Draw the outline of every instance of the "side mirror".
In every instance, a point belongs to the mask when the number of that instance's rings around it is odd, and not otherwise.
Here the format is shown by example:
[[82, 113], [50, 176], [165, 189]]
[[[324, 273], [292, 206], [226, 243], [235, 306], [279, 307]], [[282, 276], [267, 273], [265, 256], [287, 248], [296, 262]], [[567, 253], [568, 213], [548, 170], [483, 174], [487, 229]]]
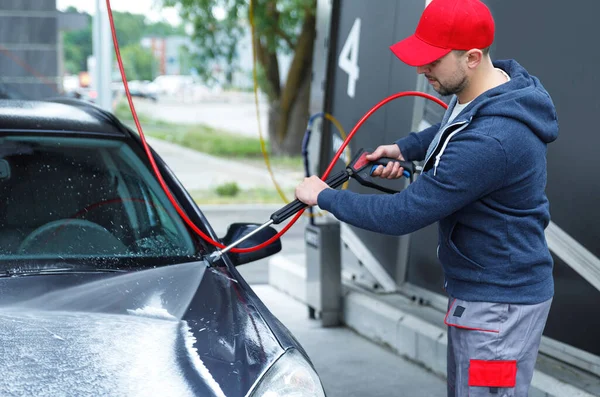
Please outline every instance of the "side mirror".
[[[279, 237], [277, 240], [265, 247], [256, 251], [245, 253], [235, 253], [229, 252], [228, 255], [236, 267], [237, 266], [255, 261], [272, 255], [281, 251], [282, 246]], [[226, 235], [221, 239], [224, 245], [228, 245], [257, 229], [262, 225], [251, 223], [232, 223], [229, 227]], [[247, 248], [256, 246], [270, 239], [278, 233], [273, 227], [267, 227], [238, 245], [237, 248]]]

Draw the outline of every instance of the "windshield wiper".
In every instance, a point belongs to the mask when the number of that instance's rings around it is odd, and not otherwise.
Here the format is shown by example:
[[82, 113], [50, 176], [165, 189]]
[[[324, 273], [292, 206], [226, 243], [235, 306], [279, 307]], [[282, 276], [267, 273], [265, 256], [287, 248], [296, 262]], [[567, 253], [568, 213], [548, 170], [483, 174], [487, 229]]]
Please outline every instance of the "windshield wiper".
[[127, 272], [127, 270], [117, 269], [85, 267], [57, 267], [55, 268], [49, 268], [17, 269], [8, 269], [0, 271], [0, 277], [16, 277], [36, 275], [54, 275], [63, 274], [86, 273], [118, 272], [123, 273]]

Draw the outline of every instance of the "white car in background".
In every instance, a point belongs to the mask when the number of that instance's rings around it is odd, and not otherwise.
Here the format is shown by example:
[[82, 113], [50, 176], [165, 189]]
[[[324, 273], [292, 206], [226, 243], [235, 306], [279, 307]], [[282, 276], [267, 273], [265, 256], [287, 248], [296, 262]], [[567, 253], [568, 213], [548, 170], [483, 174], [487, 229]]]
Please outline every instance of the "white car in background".
[[172, 75], [162, 75], [155, 78], [153, 82], [156, 88], [158, 94], [163, 95], [167, 95], [172, 96], [183, 93], [185, 89], [185, 87], [189, 87], [195, 84], [195, 80], [192, 76]]

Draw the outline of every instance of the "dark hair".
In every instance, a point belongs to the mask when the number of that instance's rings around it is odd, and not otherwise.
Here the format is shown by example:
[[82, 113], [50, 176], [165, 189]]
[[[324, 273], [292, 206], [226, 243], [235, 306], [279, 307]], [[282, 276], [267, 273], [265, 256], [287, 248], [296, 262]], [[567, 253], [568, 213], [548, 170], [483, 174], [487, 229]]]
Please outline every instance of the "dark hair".
[[[464, 55], [467, 51], [468, 50], [453, 50], [454, 54], [458, 56]], [[490, 47], [488, 47], [481, 49], [481, 50], [484, 56], [488, 56], [490, 51]]]

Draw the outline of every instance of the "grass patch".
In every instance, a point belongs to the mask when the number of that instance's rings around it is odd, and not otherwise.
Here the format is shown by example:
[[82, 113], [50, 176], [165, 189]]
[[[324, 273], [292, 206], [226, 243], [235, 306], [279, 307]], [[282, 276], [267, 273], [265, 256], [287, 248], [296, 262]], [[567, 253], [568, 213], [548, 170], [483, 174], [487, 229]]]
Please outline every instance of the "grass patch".
[[[280, 204], [283, 206], [285, 203], [274, 188], [254, 188], [252, 189], [240, 190], [236, 195], [228, 196], [220, 195], [215, 189], [211, 190], [197, 190], [190, 193], [195, 202], [199, 205], [220, 204], [246, 204], [250, 203], [255, 204]], [[289, 201], [294, 198], [294, 190], [283, 190]]]
[[[155, 120], [143, 113], [138, 113], [138, 117], [145, 135], [178, 144], [191, 149], [217, 156], [230, 158], [235, 157], [262, 159], [262, 153], [259, 139], [250, 137], [242, 136], [226, 131], [213, 128], [202, 124], [192, 125], [173, 123]], [[136, 131], [132, 116], [126, 104], [120, 102], [115, 111], [115, 116]], [[265, 150], [269, 151], [269, 146], [267, 141]]]
[[224, 197], [233, 197], [237, 196], [240, 191], [240, 189], [236, 182], [230, 182], [217, 186], [215, 190], [215, 191], [219, 196]]

